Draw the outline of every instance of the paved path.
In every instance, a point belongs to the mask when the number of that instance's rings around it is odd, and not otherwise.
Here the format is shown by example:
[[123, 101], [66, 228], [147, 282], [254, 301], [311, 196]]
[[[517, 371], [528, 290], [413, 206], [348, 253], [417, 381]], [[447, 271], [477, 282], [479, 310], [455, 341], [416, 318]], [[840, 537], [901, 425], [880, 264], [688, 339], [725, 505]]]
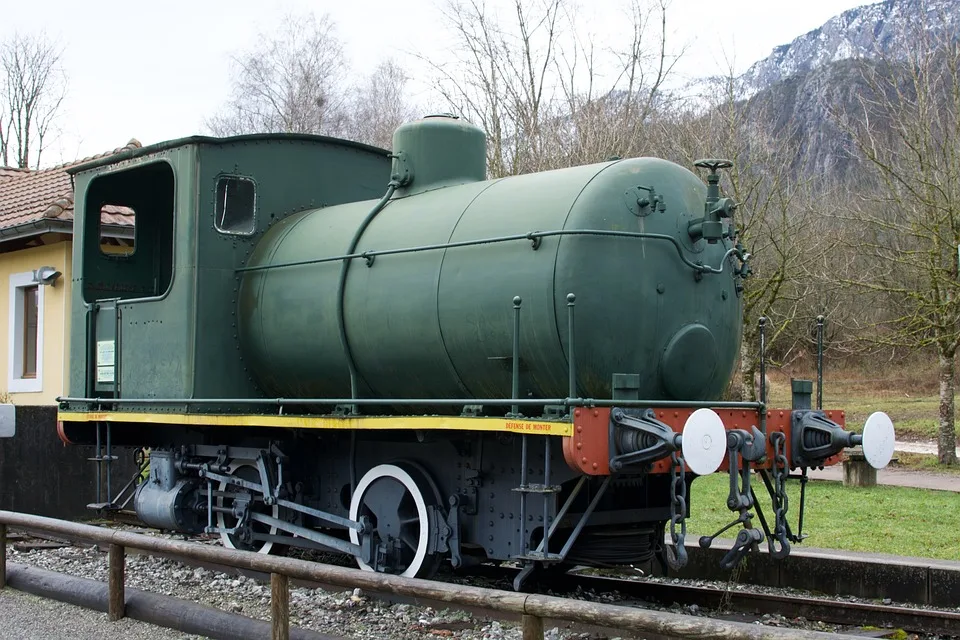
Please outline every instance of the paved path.
[[[938, 447], [936, 442], [909, 442], [899, 441], [895, 443], [895, 451], [923, 454], [936, 455], [938, 452]], [[960, 446], [956, 450], [958, 458], [960, 456]]]
[[[888, 467], [877, 471], [877, 484], [960, 492], [960, 474], [943, 473]], [[896, 441], [895, 446], [895, 452], [926, 454], [936, 455], [937, 451], [937, 443], [922, 441], [916, 442]], [[808, 475], [813, 479], [839, 481], [843, 481], [843, 467], [841, 463], [821, 470], [811, 470]], [[957, 449], [958, 456], [960, 456], [960, 448]]]
[[[877, 476], [877, 483], [881, 485], [890, 485], [960, 492], [960, 474], [937, 473], [890, 468], [886, 468], [878, 471]], [[843, 481], [843, 467], [841, 463], [821, 470], [811, 470], [808, 475], [811, 479]]]
[[106, 614], [53, 600], [45, 599], [8, 588], [0, 591], [0, 640], [84, 640], [88, 639], [111, 640], [201, 640], [200, 636], [190, 635], [127, 618], [110, 623]]

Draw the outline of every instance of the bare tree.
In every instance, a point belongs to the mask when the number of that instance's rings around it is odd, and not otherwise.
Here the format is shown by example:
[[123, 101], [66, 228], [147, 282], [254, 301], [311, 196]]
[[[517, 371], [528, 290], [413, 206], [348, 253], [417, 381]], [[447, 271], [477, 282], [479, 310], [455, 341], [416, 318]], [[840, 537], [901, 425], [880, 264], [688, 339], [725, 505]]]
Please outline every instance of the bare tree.
[[414, 108], [405, 96], [405, 90], [409, 79], [402, 67], [393, 61], [388, 60], [379, 64], [363, 84], [353, 88], [350, 94], [350, 117], [347, 126], [347, 134], [349, 138], [388, 149], [392, 146], [393, 133], [403, 123], [416, 118], [417, 114]]
[[866, 196], [860, 209], [843, 216], [853, 235], [856, 261], [846, 282], [867, 291], [890, 312], [874, 326], [873, 340], [885, 345], [935, 349], [938, 357], [939, 393], [938, 460], [945, 464], [956, 464], [955, 393], [956, 354], [960, 343], [960, 283], [958, 279], [958, 249], [960, 245], [960, 33], [941, 27], [949, 20], [931, 24], [936, 15], [923, 7], [910, 35], [911, 47], [900, 60], [879, 56], [875, 63], [863, 63], [863, 78], [869, 90], [862, 93], [858, 109], [836, 114], [839, 122], [850, 134], [879, 188]]
[[515, 21], [505, 25], [484, 0], [450, 0], [444, 14], [459, 43], [452, 63], [434, 66], [442, 75], [436, 87], [451, 107], [484, 129], [488, 138], [488, 169], [493, 177], [529, 171], [536, 158], [544, 107], [550, 102], [548, 80], [556, 71], [556, 52], [563, 0], [512, 0], [510, 9]]
[[207, 126], [216, 136], [258, 132], [312, 133], [338, 135], [344, 131], [346, 120], [346, 65], [342, 44], [336, 34], [335, 25], [327, 14], [318, 19], [312, 15], [286, 15], [278, 32], [271, 36], [260, 34], [257, 46], [235, 57], [236, 74], [233, 80], [233, 93], [221, 113], [207, 121]]
[[769, 355], [788, 351], [782, 344], [788, 340], [792, 326], [809, 307], [815, 288], [808, 268], [817, 264], [817, 258], [824, 250], [818, 228], [813, 183], [796, 175], [791, 166], [797, 150], [787, 127], [775, 134], [769, 107], [761, 102], [740, 100], [741, 92], [731, 71], [714, 93], [721, 101], [706, 112], [675, 112], [671, 118], [661, 117], [658, 122], [663, 130], [657, 137], [658, 148], [686, 166], [705, 156], [729, 159], [734, 165], [723, 172], [722, 188], [738, 205], [735, 221], [738, 229], [738, 239], [751, 254], [751, 275], [743, 281], [743, 329], [741, 345], [739, 386], [732, 391], [744, 399], [755, 399], [757, 390], [754, 381], [758, 362], [760, 317], [768, 318], [766, 338]]
[[62, 52], [42, 36], [30, 36], [16, 33], [8, 40], [0, 44], [0, 70], [3, 74], [0, 80], [0, 157], [3, 165], [9, 165], [12, 160], [20, 168], [39, 167], [42, 154], [49, 144], [59, 110], [66, 93], [66, 78], [60, 63]]
[[488, 164], [491, 175], [496, 177], [602, 160], [613, 154], [632, 154], [644, 137], [636, 133], [646, 126], [662, 85], [672, 66], [665, 47], [666, 5], [658, 0], [652, 8], [633, 0], [623, 34], [604, 34], [605, 44], [598, 48], [591, 37], [578, 32], [572, 3], [567, 0], [512, 0], [502, 16], [484, 0], [448, 0], [446, 18], [457, 43], [454, 62], [434, 65], [440, 75], [436, 88], [452, 108], [483, 128], [488, 134]]
[[601, 160], [612, 154], [624, 157], [638, 156], [652, 151], [650, 124], [660, 116], [667, 115], [668, 107], [662, 87], [684, 50], [671, 54], [667, 46], [667, 1], [659, 0], [644, 4], [639, 0], [631, 0], [628, 9], [624, 41], [621, 45], [609, 44], [610, 61], [600, 59], [592, 36], [585, 40], [575, 39], [560, 57], [560, 78], [565, 102], [566, 126], [551, 128], [558, 133], [557, 142], [567, 163], [579, 164]]

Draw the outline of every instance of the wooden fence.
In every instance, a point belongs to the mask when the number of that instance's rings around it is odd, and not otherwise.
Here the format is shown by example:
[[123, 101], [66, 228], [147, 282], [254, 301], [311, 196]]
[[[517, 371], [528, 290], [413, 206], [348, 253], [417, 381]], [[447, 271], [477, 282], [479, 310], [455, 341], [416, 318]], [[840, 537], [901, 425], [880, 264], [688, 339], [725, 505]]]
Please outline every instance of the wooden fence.
[[763, 640], [828, 640], [836, 635], [795, 629], [785, 629], [630, 607], [407, 578], [282, 557], [172, 540], [9, 511], [0, 511], [0, 588], [6, 587], [6, 537], [8, 527], [39, 531], [109, 545], [109, 574], [108, 609], [110, 621], [124, 617], [125, 550], [129, 548], [150, 554], [171, 556], [271, 574], [272, 640], [288, 640], [290, 636], [289, 617], [289, 578], [320, 582], [344, 588], [360, 588], [370, 592], [384, 592], [406, 597], [427, 598], [447, 603], [452, 606], [478, 608], [494, 612], [521, 615], [524, 640], [543, 640], [544, 619], [561, 620], [634, 632], [703, 640], [729, 640], [736, 638]]

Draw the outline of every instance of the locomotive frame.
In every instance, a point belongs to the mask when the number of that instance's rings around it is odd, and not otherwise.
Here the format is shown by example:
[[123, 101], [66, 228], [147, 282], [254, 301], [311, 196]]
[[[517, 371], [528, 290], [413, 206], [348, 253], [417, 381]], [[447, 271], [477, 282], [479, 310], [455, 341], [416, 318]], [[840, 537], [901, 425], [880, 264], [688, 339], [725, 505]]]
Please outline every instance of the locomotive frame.
[[[731, 566], [765, 539], [775, 557], [784, 557], [803, 534], [789, 528], [784, 480], [795, 470], [836, 463], [843, 448], [862, 443], [864, 437], [845, 431], [845, 413], [812, 408], [812, 384], [795, 380], [793, 408], [773, 410], [758, 402], [644, 399], [638, 373], [616, 371], [607, 383], [609, 397], [585, 398], [577, 375], [576, 291], [566, 295], [566, 397], [531, 397], [521, 391], [524, 300], [519, 296], [504, 299], [502, 313], [512, 331], [512, 353], [502, 360], [502, 397], [365, 397], [344, 335], [343, 288], [350, 265], [372, 267], [381, 256], [410, 255], [495, 244], [521, 244], [536, 252], [542, 243], [566, 236], [647, 240], [673, 250], [687, 277], [747, 277], [747, 255], [728, 224], [736, 205], [719, 194], [719, 171], [730, 163], [706, 160], [697, 165], [709, 171], [703, 215], [688, 222], [690, 237], [724, 246], [717, 266], [689, 257], [676, 237], [644, 231], [564, 228], [358, 252], [359, 231], [345, 253], [266, 267], [270, 269], [341, 263], [339, 329], [350, 366], [350, 397], [269, 396], [248, 369], [238, 338], [238, 298], [244, 274], [266, 268], [248, 264], [265, 231], [303, 210], [369, 200], [390, 183], [365, 220], [371, 220], [399, 190], [429, 175], [439, 190], [463, 177], [442, 175], [447, 165], [322, 136], [258, 135], [222, 139], [194, 137], [132, 150], [73, 168], [77, 192], [69, 395], [59, 399], [58, 433], [65, 443], [95, 445], [97, 464], [108, 466], [107, 502], [98, 497], [92, 508], [115, 511], [126, 504], [110, 497], [109, 469], [116, 447], [150, 448], [150, 475], [129, 498], [144, 523], [163, 528], [219, 534], [226, 546], [268, 553], [290, 546], [337, 551], [355, 556], [361, 568], [429, 577], [446, 558], [455, 569], [486, 561], [516, 561], [525, 565], [516, 588], [539, 566], [631, 564], [677, 568], [685, 564], [684, 534], [691, 484], [700, 472], [727, 471], [732, 481], [727, 506], [738, 515], [728, 527], [744, 524], [723, 563]], [[100, 210], [107, 205], [131, 207], [137, 213], [134, 251], [113, 255], [100, 247]], [[663, 197], [651, 185], [626, 194], [638, 216], [663, 209]], [[769, 527], [750, 482], [757, 470], [770, 494], [774, 519]], [[879, 417], [878, 440], [892, 449], [892, 426]], [[751, 527], [752, 509], [758, 510], [763, 531]], [[669, 525], [673, 545], [663, 539]]]

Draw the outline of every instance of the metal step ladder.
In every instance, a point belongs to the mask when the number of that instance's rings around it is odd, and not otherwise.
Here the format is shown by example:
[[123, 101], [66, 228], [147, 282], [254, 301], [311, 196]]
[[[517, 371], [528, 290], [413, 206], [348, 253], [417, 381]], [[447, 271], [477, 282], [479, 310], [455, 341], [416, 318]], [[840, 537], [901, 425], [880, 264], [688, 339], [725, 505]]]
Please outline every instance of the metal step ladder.
[[[120, 298], [99, 300], [89, 305], [86, 310], [86, 348], [87, 358], [86, 397], [95, 398], [103, 394], [107, 397], [120, 398], [120, 351], [121, 323]], [[96, 444], [95, 455], [87, 459], [96, 463], [96, 499], [86, 507], [100, 512], [120, 510], [117, 504], [123, 493], [112, 499], [112, 481], [113, 463], [119, 458], [113, 454], [111, 424], [105, 420], [96, 423]]]
[[[87, 460], [96, 462], [96, 502], [87, 504], [87, 508], [100, 512], [107, 511], [115, 511], [119, 509], [115, 502], [109, 499], [112, 492], [112, 464], [119, 458], [112, 453], [111, 434], [111, 426], [109, 422], [96, 422], [96, 446], [95, 455]], [[103, 433], [105, 429], [105, 448], [103, 444]], [[105, 479], [104, 476], [104, 464], [106, 468]], [[104, 496], [108, 498], [104, 502]]]
[[[528, 440], [530, 436], [524, 434], [521, 438], [522, 445], [521, 460], [521, 485], [512, 490], [520, 494], [520, 536], [519, 553], [514, 559], [526, 561], [555, 562], [562, 561], [563, 557], [557, 553], [549, 553], [549, 539], [554, 529], [550, 515], [555, 509], [557, 496], [561, 489], [560, 485], [551, 485], [551, 453], [550, 449], [551, 441], [550, 436], [544, 436], [544, 478], [542, 483], [528, 483]], [[543, 496], [543, 527], [544, 535], [537, 549], [528, 551], [526, 529], [528, 498], [532, 494], [538, 494]]]

